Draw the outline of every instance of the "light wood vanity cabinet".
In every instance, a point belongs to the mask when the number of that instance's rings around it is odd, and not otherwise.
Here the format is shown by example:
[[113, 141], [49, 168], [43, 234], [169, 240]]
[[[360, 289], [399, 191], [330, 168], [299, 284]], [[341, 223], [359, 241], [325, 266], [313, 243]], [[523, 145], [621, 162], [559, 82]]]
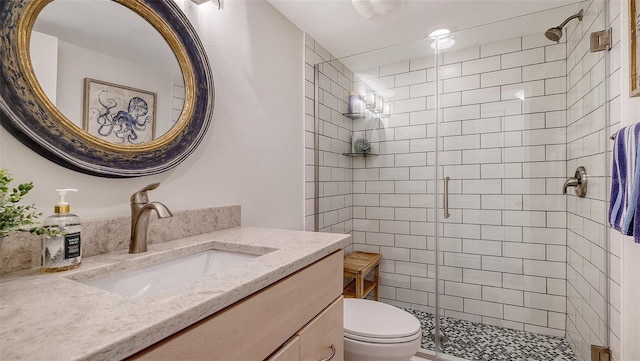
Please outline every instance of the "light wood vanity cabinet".
[[343, 299], [340, 297], [335, 301], [320, 314], [306, 325], [293, 337], [274, 354], [266, 361], [317, 361], [321, 360], [344, 361], [343, 336]]
[[343, 361], [344, 357], [343, 334], [343, 299], [341, 295], [336, 301], [302, 329], [298, 334], [300, 338], [300, 361], [316, 361], [320, 360]]
[[331, 353], [332, 343], [336, 351], [332, 361], [343, 361], [343, 313], [342, 294], [343, 252], [340, 250], [275, 283], [132, 356], [128, 360], [176, 361], [181, 360], [259, 361], [264, 360], [274, 361], [321, 360], [326, 359]]
[[297, 335], [293, 337], [275, 353], [270, 357], [269, 357], [267, 361], [300, 361], [300, 337]]

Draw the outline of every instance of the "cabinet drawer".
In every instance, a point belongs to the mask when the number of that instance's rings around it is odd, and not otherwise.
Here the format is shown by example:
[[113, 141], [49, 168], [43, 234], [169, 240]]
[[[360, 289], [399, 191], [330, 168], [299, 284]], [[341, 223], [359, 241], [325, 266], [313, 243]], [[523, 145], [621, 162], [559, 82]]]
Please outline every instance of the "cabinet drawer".
[[291, 339], [269, 358], [265, 361], [300, 361], [300, 336], [295, 336]]
[[[326, 360], [335, 350], [335, 354], [330, 361], [344, 361], [343, 324], [343, 298], [340, 296], [320, 314], [298, 332], [300, 339], [300, 360], [307, 361], [311, 361]], [[332, 344], [334, 349], [332, 350]]]

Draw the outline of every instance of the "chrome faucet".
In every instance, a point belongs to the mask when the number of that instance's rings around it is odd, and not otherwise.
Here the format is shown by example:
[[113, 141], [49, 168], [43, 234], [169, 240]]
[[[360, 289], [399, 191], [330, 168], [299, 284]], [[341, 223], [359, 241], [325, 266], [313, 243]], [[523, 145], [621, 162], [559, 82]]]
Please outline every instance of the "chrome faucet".
[[129, 253], [141, 253], [147, 251], [147, 245], [148, 227], [151, 210], [155, 210], [159, 218], [165, 218], [174, 216], [170, 210], [163, 204], [159, 202], [149, 202], [147, 191], [156, 189], [161, 183], [152, 183], [132, 195], [130, 199], [131, 205], [131, 232], [129, 248]]

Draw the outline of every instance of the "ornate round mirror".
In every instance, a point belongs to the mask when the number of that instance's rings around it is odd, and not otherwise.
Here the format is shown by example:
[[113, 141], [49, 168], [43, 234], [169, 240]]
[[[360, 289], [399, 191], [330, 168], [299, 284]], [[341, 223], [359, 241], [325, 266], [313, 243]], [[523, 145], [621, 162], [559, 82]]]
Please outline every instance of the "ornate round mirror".
[[213, 81], [206, 55], [195, 31], [179, 8], [170, 0], [104, 0], [85, 2], [62, 0], [14, 0], [0, 4], [0, 23], [5, 24], [0, 31], [0, 56], [2, 63], [0, 70], [0, 105], [2, 125], [12, 134], [38, 153], [66, 167], [89, 174], [111, 177], [133, 177], [159, 173], [174, 167], [193, 152], [205, 134], [213, 111]]

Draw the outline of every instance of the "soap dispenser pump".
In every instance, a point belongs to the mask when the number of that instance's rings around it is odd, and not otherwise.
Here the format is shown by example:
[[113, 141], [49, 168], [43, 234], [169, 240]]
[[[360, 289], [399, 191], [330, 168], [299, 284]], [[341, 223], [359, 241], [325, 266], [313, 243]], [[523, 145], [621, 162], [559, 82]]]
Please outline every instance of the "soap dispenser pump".
[[45, 231], [43, 238], [42, 271], [47, 272], [55, 272], [73, 269], [79, 267], [82, 259], [81, 228], [80, 218], [77, 215], [70, 213], [70, 206], [65, 198], [69, 192], [77, 192], [77, 189], [56, 189], [59, 199], [54, 208], [54, 214], [46, 218], [43, 223]]

